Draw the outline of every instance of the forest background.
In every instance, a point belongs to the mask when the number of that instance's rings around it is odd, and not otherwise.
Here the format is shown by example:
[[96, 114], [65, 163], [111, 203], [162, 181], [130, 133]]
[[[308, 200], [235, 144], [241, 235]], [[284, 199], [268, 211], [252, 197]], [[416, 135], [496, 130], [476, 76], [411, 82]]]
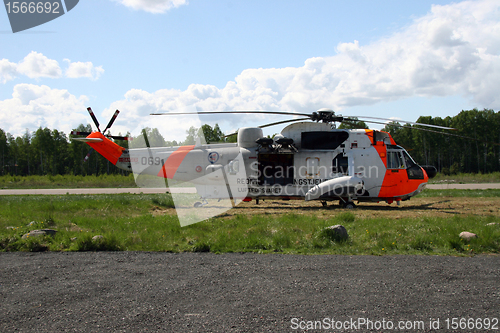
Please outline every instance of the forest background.
[[[414, 130], [423, 127], [416, 125], [401, 125], [396, 122], [388, 123], [382, 130], [390, 133], [398, 144], [407, 149], [416, 162], [422, 165], [434, 165], [440, 173], [447, 175], [462, 173], [488, 173], [500, 171], [500, 113], [489, 109], [480, 110], [474, 109], [460, 112], [457, 116], [443, 118], [428, 116], [418, 118], [417, 122], [455, 128], [456, 131]], [[0, 174], [21, 176], [36, 175], [78, 175], [127, 174], [129, 173], [117, 168], [95, 152], [89, 155], [89, 146], [72, 140], [73, 134], [67, 135], [59, 130], [39, 127], [36, 131], [30, 132], [28, 128], [23, 136], [16, 137], [4, 132], [0, 127]], [[186, 138], [181, 141], [166, 141], [161, 135], [158, 129], [144, 128], [151, 147], [158, 147], [194, 144], [202, 132], [207, 143], [236, 142], [236, 135], [225, 137], [217, 124], [213, 127], [206, 124], [199, 128], [191, 127], [187, 132]], [[338, 128], [369, 128], [365, 122], [358, 121], [352, 124], [342, 123]], [[82, 124], [73, 130], [87, 132], [92, 131], [90, 124]], [[130, 141], [132, 149], [134, 140], [129, 141], [117, 140], [116, 143], [127, 148]]]

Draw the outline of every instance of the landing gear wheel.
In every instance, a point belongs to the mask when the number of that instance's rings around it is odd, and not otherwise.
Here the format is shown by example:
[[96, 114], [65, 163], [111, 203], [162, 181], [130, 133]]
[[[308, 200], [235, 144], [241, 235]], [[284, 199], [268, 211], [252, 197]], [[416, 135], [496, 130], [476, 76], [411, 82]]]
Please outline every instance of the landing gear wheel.
[[352, 209], [356, 208], [356, 204], [355, 206], [354, 202], [349, 201], [347, 202], [346, 202], [343, 204], [343, 208], [348, 209]]
[[208, 201], [204, 198], [201, 198], [202, 202], [198, 202], [194, 203], [194, 208], [198, 208], [208, 205]]
[[321, 203], [323, 207], [327, 207], [327, 202], [325, 201], [321, 201]]

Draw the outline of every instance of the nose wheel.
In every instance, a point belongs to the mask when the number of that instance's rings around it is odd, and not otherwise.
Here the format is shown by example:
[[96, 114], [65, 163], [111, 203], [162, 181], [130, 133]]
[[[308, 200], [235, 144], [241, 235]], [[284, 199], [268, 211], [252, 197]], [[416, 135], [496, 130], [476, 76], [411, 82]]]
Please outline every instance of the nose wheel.
[[356, 205], [353, 203], [355, 202], [349, 201], [343, 204], [343, 208], [348, 209], [352, 209], [356, 208]]
[[349, 198], [343, 199], [345, 198], [341, 198], [339, 201], [339, 205], [343, 208], [348, 209], [352, 209], [356, 208], [356, 206], [353, 201], [352, 202]]

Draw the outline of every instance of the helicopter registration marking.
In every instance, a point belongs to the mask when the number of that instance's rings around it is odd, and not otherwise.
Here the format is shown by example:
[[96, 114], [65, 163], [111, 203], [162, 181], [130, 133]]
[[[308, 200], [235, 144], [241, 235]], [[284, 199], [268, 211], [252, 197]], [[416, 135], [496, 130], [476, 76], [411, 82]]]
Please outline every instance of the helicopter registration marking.
[[330, 180], [328, 179], [322, 179], [312, 178], [310, 179], [306, 178], [302, 178], [300, 179], [294, 179], [293, 184], [294, 185], [300, 185], [298, 186], [305, 185], [317, 185], [325, 181]]
[[[299, 179], [294, 179], [293, 181], [293, 185], [295, 186], [314, 185], [318, 185], [323, 182], [330, 180], [328, 179], [315, 179], [301, 178]], [[259, 185], [257, 179], [247, 178], [237, 178], [236, 180], [236, 184], [254, 185], [255, 186]]]

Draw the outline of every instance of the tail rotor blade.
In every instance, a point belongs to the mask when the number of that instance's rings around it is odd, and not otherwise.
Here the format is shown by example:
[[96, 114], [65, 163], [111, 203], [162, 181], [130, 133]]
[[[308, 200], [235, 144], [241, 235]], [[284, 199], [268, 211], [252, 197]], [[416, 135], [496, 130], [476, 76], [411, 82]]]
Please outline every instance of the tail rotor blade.
[[75, 131], [71, 131], [71, 135], [82, 135], [87, 136], [91, 134], [91, 132], [83, 132]]
[[104, 133], [110, 128], [116, 119], [118, 115], [121, 112], [118, 110], [116, 110], [114, 114], [110, 120], [108, 124], [103, 132]]
[[99, 127], [99, 123], [92, 110], [89, 106], [87, 109], [96, 126], [98, 131], [101, 132]]
[[132, 137], [122, 136], [106, 136], [109, 137], [115, 140], [122, 140], [131, 141], [132, 139]]
[[87, 154], [84, 159], [84, 163], [87, 162], [90, 156], [94, 149], [92, 147]]

